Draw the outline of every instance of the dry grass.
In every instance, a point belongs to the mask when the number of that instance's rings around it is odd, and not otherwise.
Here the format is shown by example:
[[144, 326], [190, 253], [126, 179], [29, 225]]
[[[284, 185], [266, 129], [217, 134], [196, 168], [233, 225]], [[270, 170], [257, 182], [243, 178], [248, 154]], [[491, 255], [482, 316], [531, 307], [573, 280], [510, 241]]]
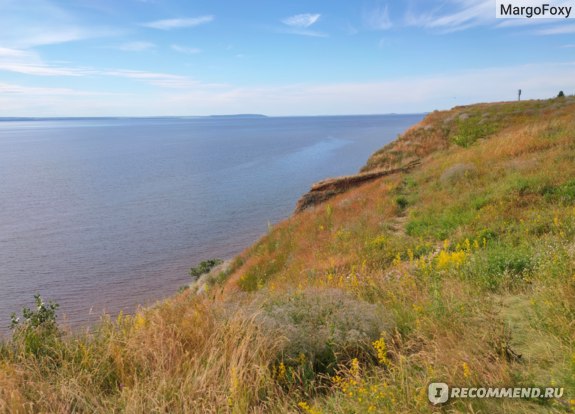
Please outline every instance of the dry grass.
[[[433, 381], [472, 386], [563, 386], [566, 392], [561, 400], [456, 400], [439, 409], [443, 412], [570, 412], [575, 406], [575, 234], [575, 102], [570, 99], [477, 105], [432, 114], [398, 140], [372, 156], [365, 169], [397, 166], [419, 157], [423, 165], [408, 173], [378, 179], [282, 222], [237, 258], [229, 278], [198, 296], [185, 292], [137, 315], [104, 322], [90, 335], [68, 335], [57, 341], [49, 357], [26, 354], [15, 342], [5, 343], [0, 350], [0, 413], [43, 412], [274, 413], [436, 412], [426, 399], [426, 386]], [[462, 174], [448, 181], [440, 178], [459, 165], [474, 165], [473, 174]]]

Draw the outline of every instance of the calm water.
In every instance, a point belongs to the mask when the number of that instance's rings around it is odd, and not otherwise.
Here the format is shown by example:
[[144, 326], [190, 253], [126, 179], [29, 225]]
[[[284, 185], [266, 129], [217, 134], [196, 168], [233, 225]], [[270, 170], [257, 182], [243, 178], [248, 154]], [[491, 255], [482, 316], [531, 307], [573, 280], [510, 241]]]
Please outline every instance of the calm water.
[[98, 319], [103, 310], [114, 313], [122, 309], [130, 311], [138, 304], [146, 304], [171, 294], [188, 281], [187, 270], [201, 260], [210, 257], [229, 257], [241, 251], [266, 231], [268, 223], [277, 222], [291, 213], [297, 200], [313, 182], [327, 177], [357, 172], [372, 152], [421, 119], [419, 115], [388, 116], [231, 119], [214, 118], [192, 119], [139, 119], [0, 122], [0, 333], [6, 333], [10, 313], [32, 303], [32, 296], [37, 292], [60, 303], [60, 319], [73, 326], [81, 326]]

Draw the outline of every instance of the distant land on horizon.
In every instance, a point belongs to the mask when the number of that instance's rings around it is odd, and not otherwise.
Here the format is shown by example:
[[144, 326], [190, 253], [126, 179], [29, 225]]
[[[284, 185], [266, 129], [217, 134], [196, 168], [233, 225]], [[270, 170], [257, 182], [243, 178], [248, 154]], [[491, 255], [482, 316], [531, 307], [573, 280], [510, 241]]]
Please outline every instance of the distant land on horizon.
[[92, 117], [88, 116], [84, 117], [0, 117], [0, 122], [19, 121], [50, 121], [73, 120], [100, 120], [123, 119], [182, 119], [221, 118], [268, 118], [268, 116], [260, 114], [234, 114], [230, 115], [219, 115], [197, 116], [189, 115], [191, 116], [144, 116], [140, 117], [136, 116], [102, 116]]
[[96, 116], [92, 117], [88, 116], [82, 117], [0, 117], [0, 122], [23, 122], [46, 121], [70, 121], [93, 120], [109, 120], [132, 119], [144, 120], [145, 119], [255, 119], [278, 118], [298, 118], [319, 117], [323, 118], [334, 117], [359, 117], [382, 116], [388, 116], [428, 114], [428, 112], [398, 113], [366, 114], [350, 114], [328, 115], [293, 115], [271, 116], [260, 114], [241, 114], [217, 115], [195, 116], [196, 115], [182, 116], [176, 115], [172, 116]]

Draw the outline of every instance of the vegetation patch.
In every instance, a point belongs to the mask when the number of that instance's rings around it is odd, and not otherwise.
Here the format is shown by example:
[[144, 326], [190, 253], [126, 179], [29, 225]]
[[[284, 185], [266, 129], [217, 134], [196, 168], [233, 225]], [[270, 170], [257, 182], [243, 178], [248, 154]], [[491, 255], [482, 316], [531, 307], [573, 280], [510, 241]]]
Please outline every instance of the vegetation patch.
[[455, 125], [455, 132], [452, 133], [451, 140], [456, 145], [467, 148], [473, 144], [478, 140], [486, 137], [494, 133], [497, 129], [497, 125], [493, 122], [488, 120], [487, 118], [476, 115], [470, 116], [467, 115], [459, 118]]
[[469, 280], [485, 289], [493, 291], [497, 291], [502, 288], [511, 289], [524, 286], [529, 282], [535, 268], [536, 264], [533, 257], [532, 249], [526, 245], [521, 245], [517, 246], [503, 242], [496, 242], [494, 243], [489, 243], [485, 249], [478, 252], [473, 255], [462, 270], [462, 274]]
[[263, 312], [259, 317], [263, 325], [273, 332], [279, 332], [288, 339], [282, 351], [281, 359], [289, 366], [297, 366], [303, 358], [311, 364], [314, 374], [334, 373], [338, 365], [354, 358], [364, 360], [373, 358], [373, 349], [371, 345], [383, 332], [389, 332], [393, 325], [390, 315], [379, 306], [362, 301], [350, 294], [339, 289], [319, 290], [310, 289], [303, 291], [279, 296], [265, 302], [262, 307]]
[[189, 272], [190, 276], [196, 279], [203, 275], [208, 273], [215, 267], [223, 263], [223, 260], [215, 258], [217, 259], [211, 259], [205, 260], [201, 262], [196, 266], [191, 268]]

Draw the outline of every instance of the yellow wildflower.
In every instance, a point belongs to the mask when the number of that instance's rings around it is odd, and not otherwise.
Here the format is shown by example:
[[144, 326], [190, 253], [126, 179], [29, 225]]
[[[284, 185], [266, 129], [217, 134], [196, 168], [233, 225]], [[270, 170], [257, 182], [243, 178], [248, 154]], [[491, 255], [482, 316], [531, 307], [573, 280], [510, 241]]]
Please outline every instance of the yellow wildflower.
[[441, 270], [442, 269], [446, 269], [452, 267], [458, 268], [464, 263], [467, 254], [463, 251], [449, 252], [442, 250], [439, 254], [437, 258], [437, 268]]
[[282, 362], [279, 364], [277, 376], [278, 380], [282, 381], [285, 380], [287, 371], [284, 363]]
[[307, 403], [305, 402], [299, 402], [298, 405], [302, 411], [308, 414], [320, 414], [320, 411], [313, 408]]
[[380, 364], [382, 364], [387, 365], [389, 362], [387, 356], [387, 349], [384, 337], [382, 336], [377, 340], [372, 343], [373, 346], [377, 353], [377, 357]]
[[465, 378], [469, 378], [471, 375], [471, 371], [467, 363], [465, 361], [462, 365], [463, 370], [463, 374]]
[[134, 328], [137, 330], [139, 330], [145, 326], [145, 323], [146, 321], [144, 317], [141, 313], [137, 313], [135, 317], [134, 318]]

